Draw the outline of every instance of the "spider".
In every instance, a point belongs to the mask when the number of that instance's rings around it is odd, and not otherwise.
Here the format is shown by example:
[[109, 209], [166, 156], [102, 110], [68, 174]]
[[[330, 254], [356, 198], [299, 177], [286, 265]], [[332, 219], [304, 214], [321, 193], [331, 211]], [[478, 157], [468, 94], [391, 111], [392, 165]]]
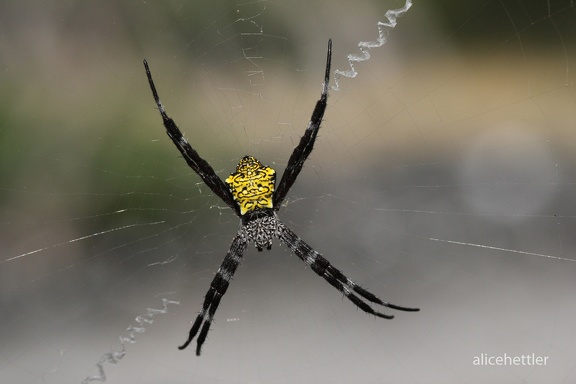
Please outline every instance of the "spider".
[[312, 151], [323, 117], [327, 104], [331, 59], [332, 43], [329, 39], [322, 95], [317, 102], [304, 134], [289, 159], [277, 189], [275, 181], [276, 173], [274, 169], [264, 165], [254, 157], [246, 156], [239, 161], [235, 172], [223, 181], [215, 172], [208, 162], [202, 158], [183, 136], [176, 124], [167, 114], [160, 100], [147, 61], [143, 62], [151, 90], [168, 135], [180, 152], [189, 166], [197, 173], [206, 185], [241, 218], [239, 230], [233, 238], [232, 243], [205, 296], [202, 308], [191, 327], [187, 340], [178, 349], [186, 349], [198, 333], [196, 355], [200, 354], [214, 316], [249, 243], [253, 241], [258, 251], [271, 249], [273, 238], [277, 238], [313, 270], [364, 312], [386, 319], [391, 319], [395, 316], [375, 311], [366, 301], [400, 311], [419, 311], [419, 309], [400, 306], [382, 300], [357, 284], [346, 276], [278, 219], [277, 212], [304, 165], [305, 161]]

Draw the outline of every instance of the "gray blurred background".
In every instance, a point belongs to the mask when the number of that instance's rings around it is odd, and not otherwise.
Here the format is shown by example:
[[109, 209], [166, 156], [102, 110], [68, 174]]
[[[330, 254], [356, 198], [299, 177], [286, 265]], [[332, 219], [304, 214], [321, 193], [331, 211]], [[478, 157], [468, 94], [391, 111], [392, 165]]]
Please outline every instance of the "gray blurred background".
[[[281, 172], [303, 132], [321, 90], [327, 39], [333, 38], [333, 69], [348, 70], [347, 54], [358, 54], [357, 42], [375, 40], [386, 10], [403, 6], [403, 1], [343, 1], [241, 2], [29, 1], [0, 3], [0, 383], [79, 383], [86, 378], [113, 383], [566, 383], [576, 382], [576, 298], [575, 227], [576, 9], [571, 1], [417, 1], [390, 32], [387, 44], [371, 51], [370, 61], [354, 65], [359, 74], [355, 79], [340, 78], [340, 91], [332, 91], [316, 147], [280, 213], [281, 220], [349, 276], [384, 299], [401, 305], [421, 307], [421, 313], [398, 313], [391, 322], [364, 315], [278, 243], [270, 252], [249, 251], [220, 307], [200, 359], [190, 350], [178, 350], [238, 226], [238, 218], [220, 202], [187, 166], [165, 134], [146, 81], [141, 59], [148, 60], [164, 105], [197, 150], [225, 179], [242, 156], [250, 154]], [[474, 366], [474, 358], [481, 356], [549, 356], [545, 366]]]

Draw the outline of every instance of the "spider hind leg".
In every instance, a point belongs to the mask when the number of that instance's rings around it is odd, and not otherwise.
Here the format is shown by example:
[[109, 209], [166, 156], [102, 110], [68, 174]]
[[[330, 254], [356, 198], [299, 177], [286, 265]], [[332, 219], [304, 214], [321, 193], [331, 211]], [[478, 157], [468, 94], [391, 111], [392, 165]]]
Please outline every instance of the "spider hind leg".
[[234, 238], [227, 254], [212, 281], [209, 289], [205, 297], [202, 308], [189, 332], [188, 337], [184, 344], [178, 347], [181, 350], [186, 349], [199, 332], [197, 342], [196, 355], [200, 355], [202, 346], [206, 339], [214, 316], [219, 306], [221, 299], [227, 291], [230, 281], [234, 274], [240, 262], [247, 245], [246, 239], [240, 231]]
[[347, 297], [352, 303], [365, 312], [386, 319], [393, 319], [394, 315], [388, 315], [374, 310], [369, 304], [361, 299], [393, 309], [405, 311], [419, 311], [419, 308], [413, 308], [403, 307], [383, 301], [373, 294], [365, 289], [359, 286], [347, 277], [335, 267], [331, 265], [329, 261], [322, 256], [303, 241], [291, 230], [283, 224], [279, 222], [278, 227], [280, 240], [286, 244], [298, 257], [311, 267], [314, 272], [323, 278], [331, 285], [337, 289]]

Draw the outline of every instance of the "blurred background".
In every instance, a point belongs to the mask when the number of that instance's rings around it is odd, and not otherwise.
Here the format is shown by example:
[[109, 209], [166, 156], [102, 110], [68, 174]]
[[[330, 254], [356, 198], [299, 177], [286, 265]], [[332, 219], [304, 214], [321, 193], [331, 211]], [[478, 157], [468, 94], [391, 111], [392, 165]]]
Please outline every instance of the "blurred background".
[[[333, 38], [333, 70], [349, 71], [348, 55], [359, 55], [358, 42], [378, 40], [378, 22], [389, 23], [385, 11], [404, 7], [404, 1], [195, 1], [40, 1], [0, 2], [0, 383], [345, 383], [570, 383], [576, 380], [575, 292], [576, 144], [576, 9], [571, 1], [532, 0], [415, 2], [393, 28], [381, 26], [386, 45], [370, 50], [370, 60], [354, 64], [356, 78], [339, 77], [339, 89], [331, 91], [326, 115], [315, 148], [280, 212], [280, 219], [351, 278], [389, 302], [422, 308], [420, 313], [395, 312], [392, 322], [364, 315], [278, 243], [270, 252], [259, 253], [250, 247], [218, 311], [201, 357], [178, 350], [239, 225], [237, 217], [200, 182], [166, 135], [146, 80], [142, 60], [148, 59], [163, 104], [196, 149], [224, 179], [243, 155], [254, 155], [281, 174], [321, 92], [328, 38]], [[545, 366], [477, 366], [473, 361], [481, 356], [549, 356]]]

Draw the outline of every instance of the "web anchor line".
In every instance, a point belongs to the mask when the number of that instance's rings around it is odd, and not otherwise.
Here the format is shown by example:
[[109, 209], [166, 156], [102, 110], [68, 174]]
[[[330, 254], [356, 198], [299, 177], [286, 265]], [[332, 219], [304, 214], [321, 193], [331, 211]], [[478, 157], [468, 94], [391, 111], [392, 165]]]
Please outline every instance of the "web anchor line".
[[553, 259], [563, 261], [576, 262], [576, 260], [562, 257], [545, 254], [531, 252], [512, 249], [480, 244], [450, 240], [434, 238], [430, 237], [429, 240], [451, 244], [473, 247], [481, 248], [498, 251], [514, 253], [531, 256], [535, 256], [545, 258]]
[[350, 69], [348, 70], [342, 70], [336, 69], [334, 72], [334, 86], [332, 86], [332, 90], [337, 91], [339, 90], [339, 81], [340, 77], [355, 78], [358, 73], [354, 67], [354, 63], [364, 62], [370, 59], [369, 49], [378, 48], [382, 46], [387, 42], [387, 38], [389, 31], [395, 27], [397, 23], [397, 18], [399, 17], [408, 11], [412, 5], [412, 0], [406, 0], [405, 5], [401, 8], [388, 10], [385, 15], [388, 21], [389, 22], [378, 22], [377, 26], [379, 35], [377, 40], [368, 42], [362, 41], [357, 44], [361, 53], [362, 54], [350, 54], [347, 56]]

